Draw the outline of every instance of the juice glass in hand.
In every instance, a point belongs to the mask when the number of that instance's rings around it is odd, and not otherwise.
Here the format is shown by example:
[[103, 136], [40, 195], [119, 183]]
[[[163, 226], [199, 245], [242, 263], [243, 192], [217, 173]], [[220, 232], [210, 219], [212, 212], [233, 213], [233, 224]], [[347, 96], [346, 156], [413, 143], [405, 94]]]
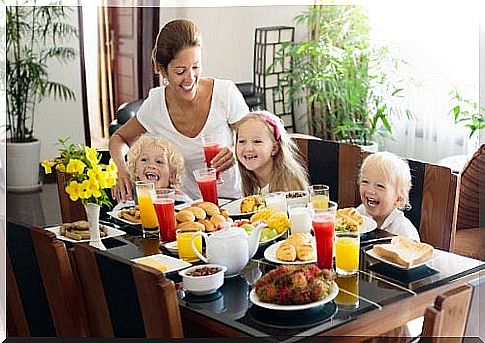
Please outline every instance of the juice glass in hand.
[[[205, 160], [207, 168], [211, 168], [211, 162], [214, 157], [219, 153], [220, 149], [219, 142], [215, 138], [210, 135], [206, 134], [202, 134], [201, 136], [204, 150]], [[219, 183], [223, 183], [223, 181], [220, 175], [220, 171], [216, 173], [217, 181]]]
[[158, 238], [159, 236], [159, 228], [158, 224], [157, 215], [154, 207], [153, 202], [156, 196], [154, 184], [153, 182], [149, 182], [137, 181], [135, 184], [137, 197], [141, 220], [143, 236], [145, 238], [151, 238], [149, 237]]
[[175, 232], [175, 213], [174, 204], [175, 190], [164, 188], [156, 189], [156, 198], [154, 202], [154, 206], [156, 211], [158, 222], [160, 229], [161, 240], [164, 242], [168, 242], [175, 241], [176, 237]]
[[316, 241], [317, 255], [317, 264], [320, 269], [332, 269], [333, 265], [333, 249], [334, 241], [335, 219], [336, 211], [332, 210], [322, 210], [314, 209], [314, 213], [312, 215], [312, 224]]
[[203, 199], [205, 201], [211, 202], [218, 206], [218, 196], [216, 180], [216, 168], [203, 168], [193, 171], [194, 175]]

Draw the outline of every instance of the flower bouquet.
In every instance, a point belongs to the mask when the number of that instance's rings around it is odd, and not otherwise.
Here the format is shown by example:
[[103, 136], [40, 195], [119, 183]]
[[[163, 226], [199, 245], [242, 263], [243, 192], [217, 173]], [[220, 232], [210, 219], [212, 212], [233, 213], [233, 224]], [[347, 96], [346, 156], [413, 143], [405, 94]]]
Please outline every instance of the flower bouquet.
[[79, 144], [68, 144], [68, 138], [59, 139], [60, 151], [60, 156], [52, 160], [44, 160], [41, 164], [44, 168], [46, 174], [50, 174], [53, 168], [67, 175], [67, 182], [64, 188], [70, 199], [74, 202], [80, 199], [85, 208], [90, 227], [91, 241], [90, 245], [103, 249], [99, 234], [99, 210], [102, 205], [112, 206], [111, 202], [108, 197], [107, 190], [111, 188], [116, 184], [117, 176], [117, 168], [111, 158], [108, 165], [100, 163], [101, 155], [96, 149]]

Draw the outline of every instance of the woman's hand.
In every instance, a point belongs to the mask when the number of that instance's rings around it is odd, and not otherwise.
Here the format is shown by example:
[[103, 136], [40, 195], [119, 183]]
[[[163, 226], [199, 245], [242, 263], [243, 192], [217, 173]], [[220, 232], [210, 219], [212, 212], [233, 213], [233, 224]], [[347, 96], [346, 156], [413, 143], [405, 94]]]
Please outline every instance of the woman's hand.
[[227, 170], [233, 166], [235, 162], [235, 158], [233, 153], [231, 149], [227, 147], [221, 147], [219, 153], [212, 159], [211, 164], [213, 168], [216, 168], [217, 172], [223, 172]]
[[118, 177], [116, 185], [111, 189], [112, 196], [117, 202], [121, 202], [125, 203], [127, 201], [133, 200], [132, 188], [132, 184], [131, 182], [129, 173], [125, 165], [121, 168], [118, 168]]

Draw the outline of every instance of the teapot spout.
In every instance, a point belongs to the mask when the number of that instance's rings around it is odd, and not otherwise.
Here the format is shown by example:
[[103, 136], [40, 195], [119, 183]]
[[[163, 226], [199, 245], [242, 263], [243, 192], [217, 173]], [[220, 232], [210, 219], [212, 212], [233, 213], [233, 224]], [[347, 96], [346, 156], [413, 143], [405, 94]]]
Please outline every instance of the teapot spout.
[[255, 255], [257, 251], [259, 246], [259, 242], [261, 234], [262, 229], [268, 226], [267, 225], [267, 224], [263, 222], [258, 222], [252, 231], [248, 239], [248, 254], [249, 258], [251, 258]]

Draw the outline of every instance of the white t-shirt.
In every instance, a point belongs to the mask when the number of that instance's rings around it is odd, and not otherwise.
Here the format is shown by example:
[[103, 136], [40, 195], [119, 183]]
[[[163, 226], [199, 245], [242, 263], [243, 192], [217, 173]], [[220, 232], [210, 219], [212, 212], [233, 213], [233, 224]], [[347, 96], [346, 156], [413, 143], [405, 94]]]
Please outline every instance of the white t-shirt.
[[[208, 118], [199, 135], [193, 138], [181, 134], [174, 126], [169, 116], [165, 98], [165, 87], [163, 86], [151, 89], [148, 96], [137, 113], [137, 118], [140, 123], [148, 132], [168, 139], [180, 152], [183, 156], [185, 161], [185, 173], [182, 177], [182, 184], [181, 189], [193, 199], [201, 198], [198, 186], [193, 175], [194, 170], [206, 167], [201, 134], [208, 133], [212, 135], [216, 134], [220, 147], [234, 147], [235, 135], [229, 125], [235, 123], [248, 113], [249, 109], [242, 96], [233, 81], [214, 79], [214, 86]], [[242, 198], [241, 179], [236, 163], [232, 168], [222, 173], [223, 184], [218, 184], [218, 197]]]
[[[403, 212], [396, 207], [391, 213], [384, 221], [380, 229], [385, 230], [393, 234], [404, 236], [408, 238], [419, 242], [420, 238], [417, 230], [409, 219], [405, 217]], [[365, 206], [362, 204], [357, 207], [356, 210], [363, 215], [371, 217], [367, 212]]]

